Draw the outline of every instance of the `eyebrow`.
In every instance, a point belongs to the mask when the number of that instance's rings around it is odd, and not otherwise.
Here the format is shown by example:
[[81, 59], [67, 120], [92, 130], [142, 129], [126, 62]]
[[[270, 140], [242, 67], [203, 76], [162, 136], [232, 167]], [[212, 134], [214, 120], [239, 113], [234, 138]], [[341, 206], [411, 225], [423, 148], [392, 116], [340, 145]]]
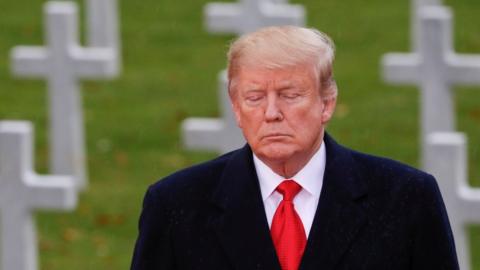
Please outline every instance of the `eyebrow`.
[[296, 84], [292, 82], [288, 82], [284, 83], [279, 83], [278, 86], [277, 90], [280, 91], [284, 91], [296, 89], [302, 90], [306, 87], [304, 85]]
[[263, 90], [261, 84], [255, 84], [251, 83], [246, 85], [245, 84], [244, 88], [246, 92], [255, 91], [261, 91]]
[[288, 85], [282, 85], [278, 88], [276, 89], [279, 91], [283, 91], [298, 88], [295, 86], [290, 84]]
[[[278, 83], [277, 84], [278, 87], [277, 90], [282, 91], [291, 89], [296, 88], [302, 88], [299, 81], [286, 80]], [[258, 91], [262, 91], [264, 90], [262, 84], [258, 83], [249, 83], [244, 85], [242, 88], [244, 88], [245, 92]]]
[[302, 80], [295, 80], [289, 79], [287, 80], [281, 81], [277, 83], [278, 89], [282, 89], [295, 87], [300, 86], [304, 84], [304, 81]]
[[251, 89], [244, 91], [242, 95], [242, 96], [246, 96], [254, 94], [259, 94], [264, 92], [263, 90], [257, 89]]

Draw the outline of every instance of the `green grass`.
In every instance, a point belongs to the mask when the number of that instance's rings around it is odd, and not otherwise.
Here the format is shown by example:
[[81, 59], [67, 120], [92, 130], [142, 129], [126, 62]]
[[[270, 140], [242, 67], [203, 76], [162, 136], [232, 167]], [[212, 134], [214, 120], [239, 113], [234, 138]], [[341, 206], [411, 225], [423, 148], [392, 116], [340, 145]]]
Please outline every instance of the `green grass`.
[[[79, 206], [73, 213], [38, 213], [38, 220], [41, 269], [123, 269], [128, 268], [137, 231], [136, 226], [144, 192], [150, 183], [180, 168], [214, 157], [215, 153], [202, 153], [186, 151], [181, 148], [179, 125], [184, 118], [192, 116], [217, 116], [219, 112], [217, 93], [217, 73], [225, 67], [225, 54], [228, 43], [234, 35], [209, 35], [202, 26], [202, 8], [206, 0], [125, 1], [120, 2], [122, 23], [123, 71], [120, 77], [113, 81], [83, 82], [82, 89], [87, 140], [90, 188], [81, 194]], [[359, 150], [394, 158], [415, 166], [418, 160], [418, 89], [409, 86], [397, 87], [383, 83], [380, 74], [380, 57], [386, 52], [409, 51], [409, 1], [399, 0], [384, 1], [380, 0], [303, 0], [295, 2], [305, 5], [308, 15], [308, 25], [318, 28], [330, 34], [337, 44], [337, 58], [335, 70], [340, 93], [337, 112], [328, 129], [340, 142]], [[25, 119], [33, 122], [36, 129], [36, 170], [45, 173], [48, 159], [46, 92], [45, 82], [14, 79], [10, 73], [8, 51], [15, 45], [43, 44], [42, 7], [44, 1], [36, 0], [0, 1], [0, 119]], [[456, 87], [456, 97], [458, 130], [466, 133], [469, 139], [470, 178], [472, 185], [480, 186], [480, 87]], [[462, 53], [480, 53], [480, 33], [478, 29], [479, 0], [449, 0], [455, 15], [455, 48]], [[475, 270], [480, 270], [480, 226], [471, 226]]]

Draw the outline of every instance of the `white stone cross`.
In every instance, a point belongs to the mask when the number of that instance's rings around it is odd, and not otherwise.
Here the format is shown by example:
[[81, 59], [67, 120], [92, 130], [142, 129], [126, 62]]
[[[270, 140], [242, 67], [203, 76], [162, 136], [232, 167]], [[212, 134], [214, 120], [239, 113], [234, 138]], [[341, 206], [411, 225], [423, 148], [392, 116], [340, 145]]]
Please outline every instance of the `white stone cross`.
[[234, 114], [231, 108], [231, 103], [229, 98], [226, 72], [222, 71], [219, 75], [219, 91], [218, 95], [220, 98], [221, 114], [223, 115], [223, 119], [211, 118], [187, 118], [182, 124], [182, 140], [186, 148], [194, 150], [213, 150], [221, 153], [225, 153], [240, 147], [246, 144], [239, 127], [237, 126]]
[[239, 0], [241, 3], [210, 3], [205, 6], [204, 11], [207, 29], [211, 32], [216, 33], [229, 33], [242, 34], [254, 31], [262, 27], [277, 25], [294, 25], [303, 26], [305, 23], [305, 9], [300, 5], [291, 5], [286, 3], [286, 0]]
[[462, 133], [454, 132], [435, 132], [427, 136], [426, 159], [425, 169], [434, 175], [438, 181], [448, 212], [455, 240], [461, 270], [470, 270], [470, 245], [466, 225], [475, 223], [480, 225], [480, 188], [472, 188], [468, 183], [467, 168], [468, 162], [466, 148], [466, 138]]
[[69, 2], [52, 1], [46, 3], [44, 9], [46, 20], [45, 30], [47, 34], [46, 39], [47, 45], [43, 47], [34, 47], [18, 46], [13, 49], [11, 55], [14, 74], [25, 77], [38, 78], [46, 78], [48, 82], [50, 111], [50, 168], [52, 174], [73, 175], [78, 188], [82, 189], [86, 187], [87, 181], [85, 160], [84, 131], [79, 84], [79, 79], [111, 78], [118, 73], [118, 66], [116, 58], [116, 52], [110, 48], [102, 48], [98, 47], [86, 48], [80, 46], [78, 41], [77, 10], [75, 3]]
[[399, 84], [410, 84], [419, 85], [421, 90], [421, 117], [422, 167], [425, 163], [425, 139], [428, 134], [438, 131], [455, 131], [454, 107], [451, 89], [452, 85], [480, 84], [480, 55], [456, 54], [452, 48], [451, 12], [448, 8], [439, 6], [422, 7], [419, 12], [420, 20], [418, 51], [410, 54], [391, 53], [384, 56], [383, 60], [384, 77], [386, 81]]
[[29, 122], [15, 121], [1, 121], [0, 126], [0, 238], [1, 243], [0, 250], [0, 270], [37, 270], [37, 244], [33, 214], [33, 210], [40, 209], [53, 209], [72, 210], [76, 205], [76, 190], [72, 176], [40, 176], [33, 172], [32, 128]]

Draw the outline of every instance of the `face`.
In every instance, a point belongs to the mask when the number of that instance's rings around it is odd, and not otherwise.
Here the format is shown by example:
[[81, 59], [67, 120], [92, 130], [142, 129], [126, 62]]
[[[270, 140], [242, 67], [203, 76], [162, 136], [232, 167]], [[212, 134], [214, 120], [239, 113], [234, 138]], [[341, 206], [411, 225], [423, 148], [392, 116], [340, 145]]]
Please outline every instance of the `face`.
[[306, 65], [288, 68], [277, 69], [255, 68], [241, 68], [231, 82], [232, 92], [232, 104], [238, 125], [242, 130], [247, 141], [256, 155], [265, 162], [287, 162], [293, 160], [309, 159], [319, 148], [323, 139], [324, 126], [330, 119], [335, 107], [335, 99], [323, 99], [320, 94], [318, 78], [315, 74], [313, 66]]

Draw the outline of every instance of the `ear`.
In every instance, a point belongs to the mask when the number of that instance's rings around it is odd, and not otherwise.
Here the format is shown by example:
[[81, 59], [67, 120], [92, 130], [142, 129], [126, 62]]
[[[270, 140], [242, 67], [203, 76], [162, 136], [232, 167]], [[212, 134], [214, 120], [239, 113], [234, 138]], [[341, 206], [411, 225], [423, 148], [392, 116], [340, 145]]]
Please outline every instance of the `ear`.
[[322, 113], [322, 123], [325, 124], [329, 122], [329, 121], [332, 117], [335, 110], [336, 104], [336, 97], [332, 97], [330, 98], [326, 98], [322, 100], [323, 104]]

